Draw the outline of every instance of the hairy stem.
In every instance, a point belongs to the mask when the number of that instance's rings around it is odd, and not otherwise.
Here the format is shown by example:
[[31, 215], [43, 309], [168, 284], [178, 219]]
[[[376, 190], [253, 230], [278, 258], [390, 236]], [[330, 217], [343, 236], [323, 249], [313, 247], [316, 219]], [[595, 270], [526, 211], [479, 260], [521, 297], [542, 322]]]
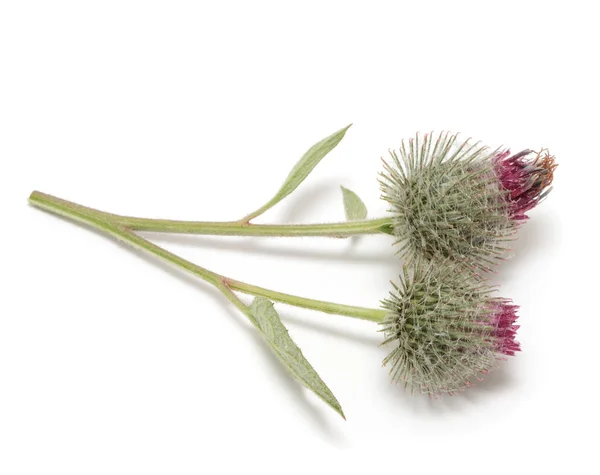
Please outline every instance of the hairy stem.
[[355, 235], [376, 234], [382, 233], [391, 234], [392, 224], [392, 218], [383, 218], [368, 220], [333, 223], [310, 224], [272, 225], [253, 224], [240, 221], [222, 222], [189, 221], [141, 218], [117, 215], [82, 206], [50, 195], [35, 191], [32, 195], [45, 201], [71, 208], [77, 208], [80, 212], [91, 213], [98, 217], [102, 216], [115, 224], [131, 230], [189, 234], [214, 235], [259, 236], [282, 237], [305, 236], [343, 237]]
[[299, 307], [376, 322], [381, 322], [387, 313], [383, 310], [352, 306], [306, 298], [279, 292], [231, 279], [193, 263], [137, 235], [117, 218], [123, 218], [116, 215], [99, 211], [39, 192], [35, 191], [29, 196], [29, 202], [37, 207], [91, 226], [133, 246], [174, 265], [202, 279], [218, 288], [229, 300], [239, 307], [240, 302], [231, 291], [235, 290], [249, 295], [262, 296], [275, 301]]

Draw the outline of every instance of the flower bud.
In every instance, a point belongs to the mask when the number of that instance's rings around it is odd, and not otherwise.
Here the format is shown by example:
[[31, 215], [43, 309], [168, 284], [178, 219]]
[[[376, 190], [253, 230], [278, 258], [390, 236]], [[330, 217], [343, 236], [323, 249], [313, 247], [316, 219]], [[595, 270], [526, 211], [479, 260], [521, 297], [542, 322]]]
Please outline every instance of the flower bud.
[[537, 153], [527, 150], [514, 155], [505, 150], [491, 151], [486, 147], [468, 140], [462, 141], [446, 132], [433, 139], [429, 133], [421, 139], [419, 135], [403, 144], [398, 151], [391, 151], [392, 164], [384, 163], [385, 172], [381, 173], [382, 198], [387, 201], [394, 216], [394, 234], [399, 245], [399, 254], [410, 262], [418, 257], [440, 261], [450, 258], [466, 267], [480, 271], [490, 271], [497, 262], [503, 258], [507, 245], [526, 216], [525, 212], [530, 210], [548, 194], [556, 164], [547, 151]]
[[395, 286], [389, 297], [381, 303], [388, 313], [381, 325], [385, 336], [384, 344], [396, 345], [382, 363], [390, 366], [390, 373], [393, 379], [414, 391], [431, 395], [454, 394], [469, 387], [496, 366], [497, 361], [520, 350], [520, 344], [514, 340], [519, 327], [515, 325], [517, 307], [508, 300], [491, 296], [493, 289], [485, 283], [458, 271], [455, 265], [447, 262], [440, 266], [430, 262], [417, 262], [410, 272], [406, 266], [399, 286]]

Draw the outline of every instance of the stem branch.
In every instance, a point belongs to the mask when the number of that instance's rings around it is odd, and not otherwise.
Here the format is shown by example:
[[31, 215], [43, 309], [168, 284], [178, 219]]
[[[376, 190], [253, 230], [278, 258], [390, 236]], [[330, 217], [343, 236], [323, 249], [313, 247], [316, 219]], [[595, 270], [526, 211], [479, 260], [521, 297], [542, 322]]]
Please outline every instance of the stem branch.
[[[182, 269], [202, 279], [218, 288], [225, 296], [239, 308], [241, 303], [231, 291], [235, 290], [249, 295], [262, 296], [275, 301], [294, 306], [320, 311], [326, 313], [347, 316], [377, 322], [381, 322], [387, 313], [383, 310], [352, 306], [306, 298], [279, 292], [249, 284], [226, 277], [195, 264], [135, 234], [131, 229], [140, 229], [126, 224], [141, 218], [127, 218], [86, 207], [39, 192], [34, 191], [29, 198], [30, 203], [35, 206], [62, 216], [87, 224], [135, 247], [153, 255]], [[211, 223], [215, 224], [232, 224], [236, 223]]]
[[77, 209], [79, 213], [92, 214], [97, 217], [101, 217], [130, 230], [189, 234], [212, 235], [263, 236], [279, 237], [306, 236], [345, 237], [354, 235], [377, 234], [382, 233], [391, 234], [392, 218], [383, 218], [367, 220], [332, 223], [275, 225], [265, 224], [253, 224], [240, 221], [218, 222], [173, 220], [141, 218], [117, 215], [82, 206], [50, 195], [35, 191], [31, 194], [35, 200], [49, 202], [71, 209]]

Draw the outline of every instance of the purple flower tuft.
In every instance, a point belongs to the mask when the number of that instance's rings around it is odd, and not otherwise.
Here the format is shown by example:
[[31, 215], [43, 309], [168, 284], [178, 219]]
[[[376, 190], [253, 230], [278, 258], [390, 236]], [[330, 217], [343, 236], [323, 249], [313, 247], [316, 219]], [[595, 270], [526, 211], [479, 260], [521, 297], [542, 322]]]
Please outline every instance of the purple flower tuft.
[[509, 300], [501, 300], [494, 303], [491, 308], [490, 323], [495, 329], [492, 334], [495, 344], [495, 351], [506, 356], [514, 356], [516, 351], [520, 351], [520, 344], [515, 339], [519, 325], [514, 325], [518, 317], [516, 313], [518, 306], [511, 304]]
[[493, 158], [494, 166], [502, 187], [508, 192], [507, 199], [512, 219], [520, 221], [528, 218], [525, 213], [534, 207], [549, 193], [554, 171], [557, 166], [553, 157], [545, 149], [536, 154], [530, 150], [525, 150], [511, 156], [509, 151], [498, 152]]

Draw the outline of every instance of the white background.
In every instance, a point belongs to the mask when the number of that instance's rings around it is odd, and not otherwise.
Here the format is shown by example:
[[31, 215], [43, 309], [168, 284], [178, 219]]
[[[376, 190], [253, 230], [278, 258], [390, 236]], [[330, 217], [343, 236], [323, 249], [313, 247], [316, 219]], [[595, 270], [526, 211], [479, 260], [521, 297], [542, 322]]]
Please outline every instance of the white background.
[[[327, 470], [362, 473], [537, 473], [550, 469], [597, 474], [598, 401], [598, 195], [598, 17], [591, 1], [359, 2], [7, 1], [0, 2], [0, 117], [2, 286], [0, 301], [0, 474], [147, 474], [323, 472]], [[376, 179], [382, 155], [415, 132], [446, 129], [514, 149], [549, 147], [559, 161], [554, 190], [521, 230], [513, 257], [492, 280], [521, 307], [519, 339], [524, 350], [467, 393], [437, 400], [406, 394], [391, 382], [381, 362], [386, 353], [374, 324], [276, 305], [291, 334], [340, 401], [349, 420], [345, 421], [287, 376], [243, 316], [209, 286], [85, 228], [27, 206], [26, 198], [34, 188], [107, 211], [150, 217], [217, 220], [237, 219], [260, 205], [274, 193], [295, 162], [310, 145], [353, 121], [345, 140], [316, 169], [295, 194], [257, 221], [287, 223], [343, 220], [340, 183], [358, 192], [374, 217], [385, 214]], [[377, 306], [401, 270], [388, 237], [366, 237], [359, 240], [218, 238], [149, 235], [156, 243], [223, 274], [282, 291], [363, 306]]]

